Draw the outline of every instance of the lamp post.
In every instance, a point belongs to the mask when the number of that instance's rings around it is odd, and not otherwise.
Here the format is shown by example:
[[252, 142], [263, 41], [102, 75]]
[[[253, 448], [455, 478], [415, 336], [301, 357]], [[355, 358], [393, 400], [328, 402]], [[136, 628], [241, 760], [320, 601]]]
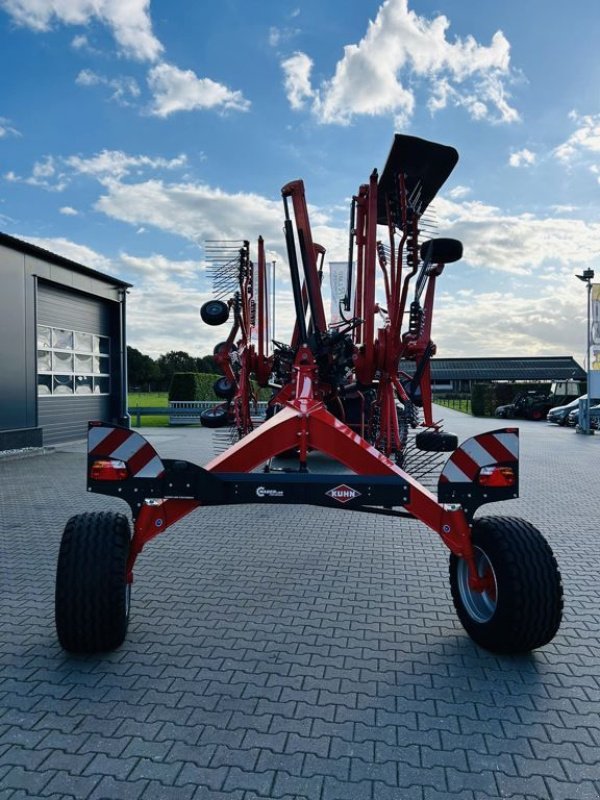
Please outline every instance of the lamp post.
[[592, 283], [595, 273], [593, 269], [587, 267], [581, 275], [576, 274], [576, 277], [587, 285], [587, 317], [586, 340], [587, 391], [587, 401], [583, 404], [580, 400], [578, 433], [589, 435], [593, 435], [594, 431], [590, 428], [590, 414], [589, 414], [591, 395], [591, 365], [590, 361], [591, 343], [590, 320]]

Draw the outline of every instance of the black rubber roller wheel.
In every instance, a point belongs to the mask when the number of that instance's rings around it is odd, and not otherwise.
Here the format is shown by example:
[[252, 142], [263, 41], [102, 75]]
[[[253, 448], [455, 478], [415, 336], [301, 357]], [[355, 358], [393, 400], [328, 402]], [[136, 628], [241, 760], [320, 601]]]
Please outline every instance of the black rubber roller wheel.
[[467, 563], [451, 553], [450, 560], [450, 584], [453, 601], [461, 623], [469, 635], [479, 645], [496, 653], [519, 653], [531, 651], [550, 642], [558, 631], [562, 617], [563, 597], [561, 577], [552, 550], [540, 532], [530, 523], [518, 518], [504, 517], [484, 517], [474, 521], [472, 540], [478, 573], [487, 583], [485, 591], [477, 592], [469, 587]]
[[219, 399], [229, 400], [233, 398], [236, 390], [236, 385], [223, 376], [215, 381], [213, 385], [213, 392]]
[[420, 431], [415, 437], [415, 445], [419, 450], [433, 452], [452, 452], [458, 448], [458, 437], [454, 434], [442, 431]]
[[201, 306], [200, 313], [202, 320], [207, 324], [213, 326], [217, 326], [227, 322], [229, 315], [229, 307], [225, 302], [218, 300], [212, 300], [205, 303]]
[[228, 410], [219, 405], [201, 412], [200, 421], [202, 426], [210, 428], [218, 428], [226, 426], [229, 420]]
[[458, 240], [447, 238], [437, 238], [425, 242], [421, 245], [420, 252], [422, 261], [428, 261], [434, 264], [445, 264], [455, 262], [461, 259], [463, 254], [463, 244]]
[[113, 650], [123, 643], [128, 626], [130, 597], [130, 585], [125, 581], [130, 542], [130, 528], [128, 518], [119, 513], [95, 512], [76, 515], [70, 518], [63, 533], [57, 566], [55, 600], [55, 620], [58, 637], [63, 648], [71, 652], [86, 653]]

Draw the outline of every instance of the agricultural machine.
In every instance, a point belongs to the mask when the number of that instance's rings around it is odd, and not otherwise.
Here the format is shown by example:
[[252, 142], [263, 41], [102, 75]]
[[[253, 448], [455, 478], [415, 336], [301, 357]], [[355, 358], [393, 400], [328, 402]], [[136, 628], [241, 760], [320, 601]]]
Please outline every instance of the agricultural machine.
[[[163, 459], [138, 432], [103, 422], [89, 422], [87, 489], [127, 501], [134, 521], [133, 537], [125, 514], [104, 512], [79, 514], [68, 521], [61, 544], [56, 582], [56, 624], [60, 643], [69, 651], [100, 651], [119, 647], [126, 635], [134, 564], [147, 542], [200, 506], [263, 503], [305, 504], [418, 519], [436, 533], [449, 550], [450, 591], [461, 623], [473, 640], [488, 650], [505, 653], [529, 651], [550, 642], [559, 628], [562, 610], [562, 581], [552, 552], [539, 530], [521, 518], [475, 516], [482, 504], [518, 497], [519, 433], [513, 426], [470, 437], [462, 444], [433, 417], [430, 365], [437, 348], [431, 338], [434, 292], [446, 266], [463, 256], [460, 241], [427, 236], [429, 205], [454, 168], [459, 156], [452, 147], [397, 134], [381, 175], [375, 170], [351, 200], [348, 257], [335, 323], [327, 320], [321, 284], [326, 250], [313, 240], [303, 182], [299, 179], [283, 186], [284, 231], [295, 311], [295, 326], [288, 341], [270, 341], [268, 282], [263, 239], [259, 239], [254, 262], [249, 241], [206, 243], [215, 285], [215, 299], [203, 305], [200, 316], [207, 325], [232, 325], [214, 353], [223, 373], [214, 388], [224, 402], [203, 416], [203, 425], [231, 428], [232, 444], [203, 467], [181, 460]], [[312, 453], [319, 451], [344, 466], [328, 473], [311, 471]], [[255, 408], [258, 389], [271, 393], [265, 417], [257, 421]], [[425, 485], [435, 480], [435, 492]]]

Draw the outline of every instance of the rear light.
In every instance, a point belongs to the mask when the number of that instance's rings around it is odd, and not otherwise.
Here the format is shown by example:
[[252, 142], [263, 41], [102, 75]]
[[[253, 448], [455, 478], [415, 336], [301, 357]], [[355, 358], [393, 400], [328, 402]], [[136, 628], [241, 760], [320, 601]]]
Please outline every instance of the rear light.
[[120, 481], [128, 478], [128, 469], [124, 461], [113, 459], [101, 459], [93, 462], [90, 469], [90, 478], [94, 480], [105, 481]]
[[516, 481], [516, 476], [512, 467], [491, 466], [481, 468], [478, 479], [480, 485], [488, 487], [510, 487], [515, 485]]

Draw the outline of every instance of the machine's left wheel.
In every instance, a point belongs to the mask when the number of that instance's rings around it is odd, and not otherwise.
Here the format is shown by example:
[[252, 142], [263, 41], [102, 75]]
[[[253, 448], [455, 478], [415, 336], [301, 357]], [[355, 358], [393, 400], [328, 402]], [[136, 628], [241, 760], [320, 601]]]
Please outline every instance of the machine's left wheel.
[[561, 577], [552, 550], [540, 532], [530, 523], [518, 518], [504, 517], [483, 517], [475, 520], [472, 535], [472, 542], [478, 575], [486, 583], [482, 591], [477, 591], [469, 586], [469, 570], [465, 560], [450, 554], [450, 586], [454, 605], [462, 625], [473, 640], [482, 647], [497, 653], [518, 653], [531, 651], [550, 642], [558, 630], [562, 617], [563, 598]]
[[205, 303], [201, 306], [200, 313], [202, 320], [207, 324], [213, 326], [217, 326], [226, 322], [229, 316], [229, 306], [224, 302], [220, 300], [212, 300]]
[[415, 445], [417, 449], [430, 452], [452, 452], [458, 448], [458, 437], [454, 434], [442, 431], [421, 431], [415, 435]]
[[215, 406], [215, 407], [207, 409], [201, 412], [200, 421], [202, 426], [210, 428], [219, 428], [228, 425], [229, 421], [229, 414], [226, 408], [222, 406]]
[[61, 543], [57, 567], [55, 597], [55, 620], [58, 637], [63, 648], [71, 652], [86, 653], [113, 650], [123, 643], [129, 621], [130, 589], [126, 574], [130, 543], [130, 528], [128, 519], [123, 514], [106, 512], [93, 512], [72, 516], [66, 524]]

